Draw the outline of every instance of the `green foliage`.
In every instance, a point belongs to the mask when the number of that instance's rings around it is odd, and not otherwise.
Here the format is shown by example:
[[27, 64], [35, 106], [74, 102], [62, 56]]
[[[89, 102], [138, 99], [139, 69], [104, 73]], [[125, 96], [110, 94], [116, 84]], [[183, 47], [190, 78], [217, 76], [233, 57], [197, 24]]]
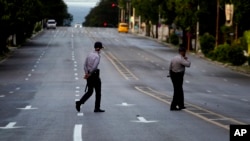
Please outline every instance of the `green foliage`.
[[220, 45], [214, 49], [213, 54], [212, 59], [222, 62], [228, 62], [229, 58], [229, 51], [231, 47], [230, 46], [230, 45], [225, 43], [225, 44]]
[[7, 39], [10, 35], [15, 34], [17, 35], [17, 44], [18, 44], [22, 43], [25, 39], [31, 36], [35, 28], [36, 31], [39, 28], [34, 26], [37, 22], [47, 18], [53, 18], [57, 20], [58, 25], [62, 25], [62, 24], [65, 18], [66, 19], [72, 20], [72, 18], [70, 14], [68, 14], [67, 10], [67, 6], [64, 2], [63, 0], [0, 0], [0, 32], [1, 30], [0, 39], [0, 55], [6, 53], [8, 50], [6, 43]]
[[250, 67], [250, 56], [247, 57], [248, 64]]
[[159, 1], [155, 0], [133, 0], [131, 1], [135, 8], [136, 8], [136, 12], [140, 15], [141, 15], [141, 17], [147, 21], [151, 21], [153, 24], [157, 24], [159, 20], [158, 19], [159, 3]]
[[170, 37], [170, 43], [175, 44], [173, 45], [178, 45], [179, 43], [179, 37], [175, 34], [171, 34]]
[[247, 58], [248, 57], [244, 56], [243, 49], [243, 47], [239, 45], [241, 44], [235, 44], [231, 46], [228, 44], [222, 44], [224, 45], [220, 45], [214, 49], [212, 59], [222, 62], [227, 63], [231, 63], [233, 65], [238, 66], [244, 64], [246, 62]]
[[35, 33], [41, 31], [42, 27], [41, 23], [39, 22], [38, 21], [35, 25], [34, 30]]
[[247, 42], [245, 37], [240, 37], [238, 40], [239, 44], [243, 47], [244, 50], [247, 50], [248, 46]]
[[238, 66], [242, 65], [247, 61], [247, 57], [245, 55], [244, 57], [243, 47], [240, 46], [236, 44], [232, 46], [231, 46], [228, 52], [228, 61], [234, 65]]
[[200, 43], [202, 52], [205, 56], [209, 56], [210, 53], [214, 50], [215, 44], [215, 38], [211, 35], [209, 33], [205, 33], [204, 35], [200, 37]]
[[112, 4], [115, 3], [117, 4], [118, 3], [113, 0], [101, 0], [99, 4], [95, 7], [91, 9], [90, 13], [85, 17], [85, 22], [83, 24], [84, 26], [97, 27], [103, 27], [105, 22], [109, 25], [107, 26], [112, 26], [114, 27], [118, 25], [118, 19], [119, 7], [121, 6], [112, 7]]

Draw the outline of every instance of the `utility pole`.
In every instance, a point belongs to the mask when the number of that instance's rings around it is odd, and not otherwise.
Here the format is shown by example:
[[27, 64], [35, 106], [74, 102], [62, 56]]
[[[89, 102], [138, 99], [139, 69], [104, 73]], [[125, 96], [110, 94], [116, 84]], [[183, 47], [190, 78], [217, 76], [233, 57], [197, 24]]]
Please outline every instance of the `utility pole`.
[[[199, 35], [199, 19], [197, 20], [196, 29], [196, 39], [195, 46], [196, 52], [198, 52], [200, 48]], [[200, 9], [199, 0], [198, 3], [197, 9], [199, 12]]]
[[218, 45], [219, 35], [219, 12], [220, 2], [221, 1], [217, 0], [217, 8], [216, 21], [216, 37], [215, 41], [216, 39], [215, 43], [215, 47], [219, 46]]

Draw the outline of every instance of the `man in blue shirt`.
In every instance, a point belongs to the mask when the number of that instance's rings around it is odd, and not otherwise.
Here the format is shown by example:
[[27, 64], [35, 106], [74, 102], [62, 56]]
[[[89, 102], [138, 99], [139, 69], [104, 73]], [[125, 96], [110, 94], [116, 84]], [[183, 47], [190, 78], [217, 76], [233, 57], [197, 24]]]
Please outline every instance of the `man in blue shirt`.
[[99, 76], [100, 71], [98, 68], [98, 66], [100, 62], [100, 52], [103, 47], [101, 42], [95, 42], [94, 48], [96, 49], [88, 55], [85, 61], [84, 66], [85, 75], [84, 78], [85, 79], [87, 80], [87, 86], [88, 90], [87, 91], [82, 97], [79, 101], [76, 101], [76, 109], [79, 113], [81, 104], [84, 104], [90, 97], [93, 93], [94, 88], [95, 89], [96, 97], [95, 103], [95, 107], [94, 112], [105, 112], [104, 110], [100, 109], [101, 97], [101, 80]]

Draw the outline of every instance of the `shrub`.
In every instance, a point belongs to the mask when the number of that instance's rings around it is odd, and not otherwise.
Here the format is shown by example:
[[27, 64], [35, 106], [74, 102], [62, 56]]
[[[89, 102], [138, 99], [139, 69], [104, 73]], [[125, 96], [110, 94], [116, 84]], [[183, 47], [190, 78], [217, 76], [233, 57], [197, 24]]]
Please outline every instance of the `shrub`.
[[209, 33], [205, 33], [204, 35], [200, 37], [200, 41], [201, 49], [202, 53], [206, 56], [210, 56], [208, 55], [214, 50], [215, 44], [215, 38], [211, 35]]
[[179, 43], [179, 37], [175, 34], [171, 34], [170, 37], [170, 42], [175, 45], [178, 45]]
[[228, 44], [221, 44], [223, 45], [219, 45], [218, 48], [217, 46], [213, 52], [213, 54], [212, 59], [222, 62], [228, 62], [229, 58], [228, 53], [230, 49], [230, 45]]
[[249, 60], [247, 60], [248, 62], [249, 67], [250, 65], [250, 57], [249, 55], [247, 59]]
[[35, 25], [34, 30], [35, 33], [40, 31], [42, 28], [41, 24], [37, 22]]
[[230, 48], [228, 52], [228, 57], [229, 55], [228, 61], [234, 65], [239, 66], [243, 64], [247, 61], [247, 57], [245, 55], [244, 57], [243, 47], [242, 47], [238, 45], [234, 45], [231, 47]]

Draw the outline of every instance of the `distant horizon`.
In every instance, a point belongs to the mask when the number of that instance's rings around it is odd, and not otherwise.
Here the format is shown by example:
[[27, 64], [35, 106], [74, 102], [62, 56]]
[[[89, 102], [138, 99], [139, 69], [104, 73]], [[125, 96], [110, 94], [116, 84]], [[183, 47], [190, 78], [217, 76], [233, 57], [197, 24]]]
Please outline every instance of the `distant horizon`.
[[73, 16], [73, 20], [71, 24], [72, 25], [79, 23], [83, 23], [85, 21], [85, 17], [87, 16], [91, 9], [91, 8], [95, 7], [97, 3], [99, 0], [98, 1], [94, 0], [80, 0], [82, 1], [78, 0], [64, 0], [68, 7], [68, 12]]
[[70, 4], [75, 5], [76, 4], [77, 5], [88, 6], [92, 7], [96, 6], [97, 2], [101, 1], [99, 0], [65, 0], [63, 1], [67, 4], [68, 4], [72, 5]]

